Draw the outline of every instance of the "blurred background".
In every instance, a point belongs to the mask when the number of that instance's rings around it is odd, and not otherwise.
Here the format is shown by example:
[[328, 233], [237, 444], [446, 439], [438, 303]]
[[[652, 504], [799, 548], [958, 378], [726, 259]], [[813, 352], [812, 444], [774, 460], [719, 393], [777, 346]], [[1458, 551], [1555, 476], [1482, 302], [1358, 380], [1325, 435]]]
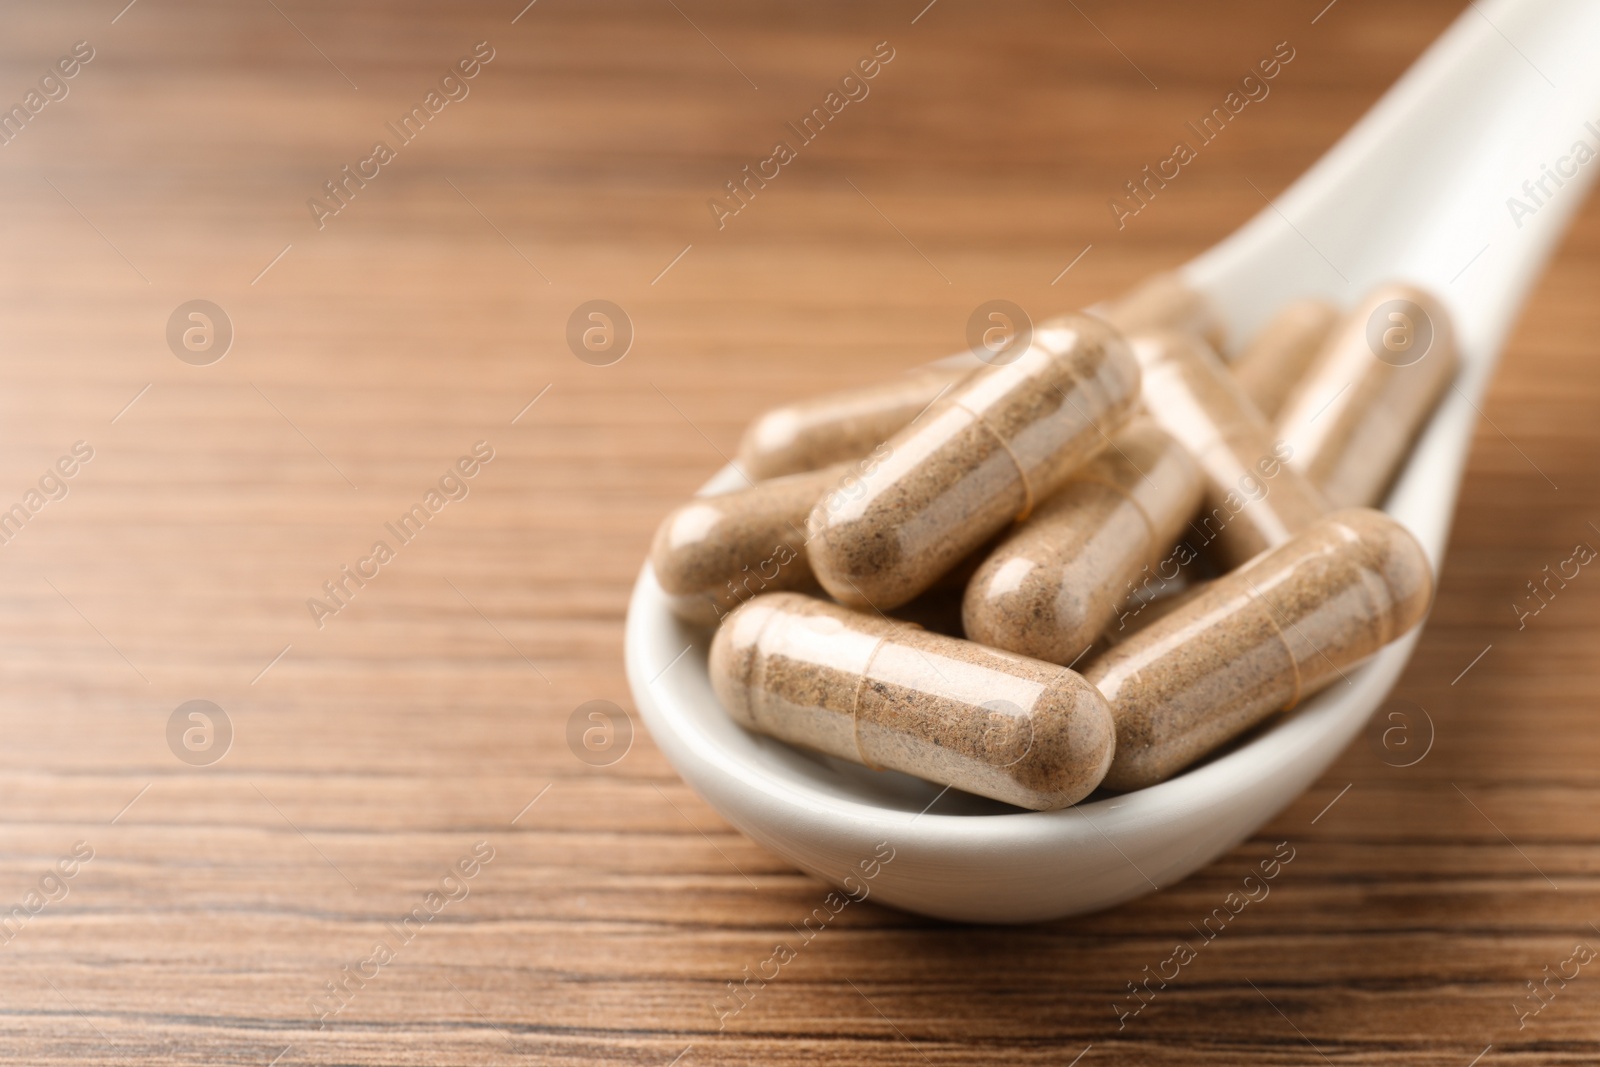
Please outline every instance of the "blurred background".
[[[657, 520], [723, 463], [748, 418], [782, 400], [878, 379], [962, 347], [968, 315], [1002, 297], [1041, 317], [1103, 299], [1206, 248], [1257, 212], [1335, 141], [1459, 12], [1460, 0], [1005, 3], [739, 4], [710, 0], [442, 4], [73, 0], [7, 4], [0, 22], [0, 478], [0, 1003], [0, 1057], [26, 1063], [1079, 1063], [1580, 1063], [1600, 1056], [1599, 987], [1570, 976], [1578, 942], [1600, 947], [1593, 813], [1600, 745], [1590, 727], [1600, 596], [1580, 577], [1518, 628], [1527, 584], [1600, 537], [1592, 338], [1600, 327], [1600, 214], [1586, 207], [1522, 317], [1484, 411], [1432, 621], [1390, 705], [1321, 783], [1250, 842], [1183, 884], [1104, 914], [1020, 930], [966, 929], [854, 904], [730, 1018], [716, 1008], [822, 900], [825, 890], [733, 831], [681, 784], [634, 719], [620, 660], [625, 601]], [[1293, 60], [1137, 217], [1118, 219], [1107, 203], [1281, 47]], [[1130, 993], [1283, 841], [1296, 853], [1271, 890], [1160, 992]], [[809, 143], [791, 130], [868, 57], [879, 67]], [[574, 712], [592, 700], [615, 705], [616, 737], [602, 757], [571, 741]], [[604, 359], [571, 338], [572, 317], [596, 299], [615, 305]], [[728, 193], [783, 140], [796, 150], [773, 178]], [[426, 529], [400, 538], [386, 529], [421, 503]]]

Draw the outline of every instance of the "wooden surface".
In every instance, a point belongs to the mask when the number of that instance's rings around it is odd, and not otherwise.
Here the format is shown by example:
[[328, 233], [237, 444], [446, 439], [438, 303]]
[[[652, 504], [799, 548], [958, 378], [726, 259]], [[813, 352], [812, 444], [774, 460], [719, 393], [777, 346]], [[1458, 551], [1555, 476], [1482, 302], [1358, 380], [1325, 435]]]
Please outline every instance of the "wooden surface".
[[[5, 7], [0, 98], [17, 101], [80, 38], [96, 56], [0, 155], [0, 508], [10, 508], [78, 440], [94, 457], [0, 549], [0, 905], [55, 896], [0, 945], [0, 1056], [14, 1063], [1347, 1064], [1591, 1063], [1600, 1057], [1600, 977], [1585, 967], [1518, 1029], [1526, 985], [1600, 939], [1596, 694], [1600, 582], [1587, 568], [1519, 631], [1513, 603], [1596, 530], [1600, 208], [1589, 205], [1531, 300], [1484, 409], [1433, 618], [1390, 710], [1415, 708], [1409, 749], [1374, 731], [1258, 837], [1178, 886], [1104, 914], [1027, 929], [964, 928], [853, 906], [720, 1031], [714, 1001], [820, 903], [824, 890], [730, 829], [677, 779], [643, 731], [622, 760], [594, 768], [568, 748], [568, 717], [587, 700], [631, 706], [620, 663], [625, 599], [656, 521], [719, 464], [754, 411], [805, 392], [869, 381], [958, 347], [971, 309], [1002, 295], [1042, 314], [1100, 299], [1228, 234], [1330, 145], [1462, 6], [1459, 0], [1406, 4], [1304, 2], [1006, 4], [740, 5], [699, 0], [484, 5], [96, 0]], [[1297, 54], [1257, 102], [1121, 232], [1105, 201], [1285, 39]], [[484, 39], [496, 52], [469, 87], [319, 231], [305, 202]], [[896, 56], [837, 119], [719, 232], [705, 203], [885, 39]], [[306, 605], [479, 440], [495, 459], [320, 630]], [[321, 1028], [313, 1000], [482, 841], [495, 858]], [[1117, 1005], [1283, 840], [1296, 852], [1270, 889], [1119, 1030]], [[566, 317], [595, 297], [623, 305], [638, 335], [621, 363], [587, 366], [564, 343]], [[227, 357], [207, 367], [181, 363], [163, 337], [172, 310], [196, 297], [220, 304], [237, 332]], [[236, 736], [211, 766], [181, 763], [166, 739], [174, 708], [198, 698], [222, 707]]]

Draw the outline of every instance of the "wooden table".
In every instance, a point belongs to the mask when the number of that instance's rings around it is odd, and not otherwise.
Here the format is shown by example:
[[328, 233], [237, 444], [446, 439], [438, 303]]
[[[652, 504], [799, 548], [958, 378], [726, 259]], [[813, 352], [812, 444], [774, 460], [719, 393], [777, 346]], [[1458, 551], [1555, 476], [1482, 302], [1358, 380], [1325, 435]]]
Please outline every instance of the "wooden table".
[[[818, 904], [824, 889], [731, 830], [678, 780], [642, 730], [623, 759], [592, 767], [568, 746], [569, 718], [588, 700], [631, 706], [620, 660], [625, 600], [656, 521], [718, 466], [752, 413], [790, 396], [872, 380], [958, 347], [971, 309], [1000, 295], [1044, 314], [1098, 300], [1209, 245], [1259, 209], [1343, 132], [1462, 6], [1459, 2], [1007, 3], [740, 5], [709, 0], [462, 5], [97, 0], [6, 7], [0, 99], [20, 101], [82, 39], [94, 52], [0, 151], [0, 509], [24, 505], [0, 550], [1, 906], [18, 908], [0, 936], [0, 1053], [16, 1063], [1345, 1064], [1593, 1063], [1600, 1055], [1600, 979], [1586, 966], [1518, 1024], [1528, 987], [1600, 939], [1596, 693], [1600, 581], [1586, 570], [1521, 629], [1513, 605], [1580, 542], [1600, 546], [1600, 383], [1591, 352], [1600, 321], [1600, 210], [1590, 205], [1532, 298], [1486, 405], [1432, 622], [1390, 709], [1425, 708], [1433, 743], [1420, 763], [1375, 731], [1257, 837], [1182, 884], [1105, 914], [1023, 929], [960, 928], [867, 906], [851, 909], [720, 1031], [712, 1002]], [[1105, 203], [1283, 40], [1296, 55], [1257, 102], [1120, 231]], [[1282, 840], [1296, 853], [1270, 891], [1119, 1029], [1129, 992]], [[894, 57], [721, 228], [709, 204], [882, 43]], [[594, 298], [622, 306], [636, 335], [620, 363], [590, 366], [567, 347], [568, 316]], [[435, 515], [425, 496], [478, 441], [494, 458], [447, 488]], [[200, 298], [222, 308], [234, 337], [218, 362], [219, 336], [177, 309]], [[418, 503], [429, 521], [407, 544], [385, 530]], [[474, 77], [440, 82], [481, 41]], [[409, 143], [387, 128], [423, 104]], [[307, 205], [338, 177], [345, 201]]]

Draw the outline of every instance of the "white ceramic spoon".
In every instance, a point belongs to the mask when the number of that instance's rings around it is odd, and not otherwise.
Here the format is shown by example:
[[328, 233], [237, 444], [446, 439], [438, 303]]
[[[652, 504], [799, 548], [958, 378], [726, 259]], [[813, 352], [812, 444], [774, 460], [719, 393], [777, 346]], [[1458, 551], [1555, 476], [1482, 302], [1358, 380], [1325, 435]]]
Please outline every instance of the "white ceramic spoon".
[[[1464, 368], [1413, 451], [1385, 507], [1414, 531], [1438, 567], [1481, 398], [1515, 314], [1597, 171], [1600, 159], [1583, 166], [1517, 226], [1505, 201], [1581, 142], [1600, 152], [1600, 4], [1592, 0], [1485, 0], [1473, 4], [1352, 131], [1291, 188], [1241, 229], [1183, 269], [1187, 281], [1212, 299], [1233, 337], [1248, 337], [1283, 301], [1320, 294], [1347, 305], [1378, 281], [1409, 279], [1440, 295], [1454, 317]], [[1049, 813], [1021, 812], [890, 772], [878, 772], [801, 751], [741, 729], [723, 712], [708, 683], [706, 637], [674, 620], [647, 564], [632, 595], [626, 631], [627, 671], [638, 709], [671, 765], [728, 821], [775, 853], [825, 881], [851, 889], [906, 910], [957, 920], [1022, 923], [1104, 908], [1178, 881], [1244, 840], [1313, 783], [1361, 729], [1401, 674], [1418, 635], [1390, 646], [1330, 688], [1243, 744], [1158, 786]], [[881, 841], [893, 848], [893, 859], [864, 882], [859, 864], [872, 858]], [[734, 488], [740, 477], [726, 468], [704, 490]]]

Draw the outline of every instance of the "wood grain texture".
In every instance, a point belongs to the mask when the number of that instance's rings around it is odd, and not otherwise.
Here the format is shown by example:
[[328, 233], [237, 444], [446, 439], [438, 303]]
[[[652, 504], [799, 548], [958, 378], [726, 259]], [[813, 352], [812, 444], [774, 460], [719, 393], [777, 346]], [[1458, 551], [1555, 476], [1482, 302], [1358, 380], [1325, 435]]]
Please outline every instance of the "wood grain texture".
[[[620, 661], [625, 599], [657, 519], [717, 467], [751, 414], [792, 396], [877, 379], [958, 347], [971, 309], [999, 295], [1045, 314], [1098, 300], [1219, 240], [1316, 159], [1462, 7], [1460, 0], [1301, 2], [740, 5], [709, 0], [463, 4], [86, 2], [8, 4], [0, 37], [0, 101], [18, 100], [74, 41], [89, 39], [96, 56], [0, 155], [0, 509], [11, 507], [80, 439], [95, 457], [0, 550], [0, 906], [19, 904], [81, 840], [95, 855], [0, 947], [0, 1059], [20, 1063], [1072, 1064], [1407, 1064], [1578, 1064], [1600, 1059], [1600, 979], [1587, 967], [1520, 1029], [1514, 1004], [1580, 941], [1600, 947], [1599, 734], [1593, 726], [1600, 583], [1587, 569], [1521, 630], [1511, 604], [1581, 540], [1600, 545], [1600, 386], [1591, 351], [1600, 323], [1600, 208], [1586, 207], [1523, 316], [1484, 409], [1433, 619], [1395, 698], [1427, 709], [1433, 747], [1410, 768], [1370, 735], [1260, 835], [1180, 885], [1104, 914], [1027, 929], [962, 928], [853, 905], [720, 1031], [714, 1001], [822, 900], [823, 888], [732, 831], [678, 780], [645, 735], [612, 766], [588, 767], [567, 748], [567, 718], [591, 698], [630, 705]], [[1105, 201], [1285, 39], [1297, 57], [1235, 124], [1120, 232]], [[885, 39], [896, 56], [828, 129], [718, 231], [705, 204]], [[483, 39], [496, 57], [320, 231], [305, 203]], [[305, 605], [480, 439], [494, 461], [320, 629]], [[311, 1001], [481, 841], [495, 858], [323, 1028]], [[1116, 1005], [1283, 840], [1297, 851], [1279, 879], [1120, 1029]], [[580, 363], [563, 340], [572, 309], [598, 297], [626, 307], [638, 334], [625, 360], [605, 368]], [[233, 350], [210, 367], [180, 363], [163, 338], [172, 309], [194, 297], [216, 301], [235, 324]], [[236, 733], [225, 759], [191, 768], [167, 747], [168, 717], [193, 698], [221, 705]]]

